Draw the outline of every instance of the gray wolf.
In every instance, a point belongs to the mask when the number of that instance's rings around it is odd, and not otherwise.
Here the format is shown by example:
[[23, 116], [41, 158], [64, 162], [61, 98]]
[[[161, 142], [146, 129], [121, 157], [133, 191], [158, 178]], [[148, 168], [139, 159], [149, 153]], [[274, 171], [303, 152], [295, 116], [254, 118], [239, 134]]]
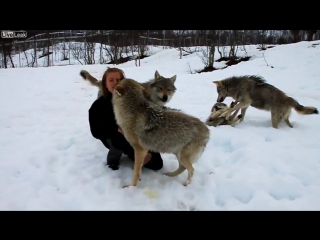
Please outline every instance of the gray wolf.
[[112, 100], [117, 125], [121, 128], [125, 137], [134, 149], [135, 158], [133, 179], [131, 184], [124, 187], [132, 186], [136, 186], [140, 178], [143, 161], [148, 150], [161, 153], [174, 153], [180, 163], [178, 169], [172, 172], [165, 173], [165, 175], [172, 177], [177, 176], [187, 169], [188, 173], [188, 177], [184, 185], [188, 185], [191, 181], [194, 170], [192, 164], [195, 163], [202, 154], [210, 137], [210, 131], [206, 124], [195, 117], [171, 108], [159, 106], [147, 100], [149, 93], [143, 85], [132, 79], [122, 79], [115, 88]]
[[283, 121], [291, 128], [294, 126], [289, 122], [289, 117], [291, 113], [291, 109], [294, 108], [296, 112], [303, 115], [318, 114], [317, 108], [308, 106], [304, 106], [298, 103], [298, 101], [288, 96], [281, 90], [266, 82], [262, 77], [253, 75], [247, 75], [243, 76], [234, 76], [221, 80], [213, 81], [217, 88], [218, 97], [216, 102], [223, 102], [226, 97], [230, 97], [239, 102], [239, 104], [220, 115], [228, 119], [231, 113], [241, 108], [241, 113], [242, 117], [240, 121], [241, 123], [245, 116], [246, 111], [249, 106], [262, 110], [270, 111], [271, 115], [272, 127], [277, 129], [280, 122]]
[[221, 103], [217, 102], [212, 107], [210, 116], [207, 118], [206, 123], [208, 126], [212, 126], [216, 127], [222, 125], [231, 125], [232, 127], [236, 126], [234, 125], [241, 120], [242, 116], [241, 114], [237, 116], [239, 109], [234, 112], [229, 119], [225, 119], [227, 118], [219, 116], [231, 108], [233, 108], [239, 102], [231, 102], [230, 106], [228, 107], [225, 103]]
[[[160, 106], [163, 106], [169, 102], [172, 98], [177, 89], [175, 88], [176, 75], [173, 76], [169, 78], [166, 78], [160, 75], [156, 69], [154, 78], [149, 80], [149, 81], [143, 83], [139, 83], [145, 88], [145, 91], [149, 92], [148, 96], [150, 101], [151, 101]], [[86, 70], [82, 70], [81, 69], [80, 74], [83, 78], [84, 79], [88, 81], [94, 86], [98, 87], [99, 89], [97, 97], [98, 98], [103, 95], [102, 90], [101, 81], [99, 81], [95, 78], [88, 72]]]

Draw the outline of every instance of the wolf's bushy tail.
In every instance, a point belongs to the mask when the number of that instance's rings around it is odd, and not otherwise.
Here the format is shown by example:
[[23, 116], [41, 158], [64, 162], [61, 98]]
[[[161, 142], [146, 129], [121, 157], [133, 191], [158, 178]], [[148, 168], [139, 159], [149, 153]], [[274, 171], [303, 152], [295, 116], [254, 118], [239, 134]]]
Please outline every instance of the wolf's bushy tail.
[[304, 115], [319, 114], [318, 110], [317, 109], [317, 108], [310, 106], [304, 106], [300, 104], [294, 99], [290, 97], [289, 98], [289, 99], [291, 106], [295, 109], [298, 114]]
[[81, 69], [80, 74], [82, 77], [84, 79], [90, 82], [93, 86], [100, 87], [100, 82], [95, 78], [88, 72], [86, 70], [82, 70]]

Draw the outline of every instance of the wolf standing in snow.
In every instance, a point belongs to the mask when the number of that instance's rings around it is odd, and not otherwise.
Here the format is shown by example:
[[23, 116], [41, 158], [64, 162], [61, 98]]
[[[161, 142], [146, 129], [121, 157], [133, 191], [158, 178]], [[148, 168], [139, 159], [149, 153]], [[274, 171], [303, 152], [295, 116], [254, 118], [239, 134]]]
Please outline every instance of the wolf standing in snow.
[[123, 79], [115, 88], [112, 100], [116, 120], [122, 131], [125, 137], [134, 149], [135, 158], [133, 179], [131, 185], [124, 186], [136, 186], [140, 178], [143, 159], [149, 150], [164, 153], [174, 153], [179, 161], [179, 166], [176, 171], [166, 173], [165, 175], [172, 177], [180, 174], [187, 169], [188, 173], [187, 182], [183, 185], [188, 185], [191, 181], [194, 170], [193, 165], [203, 152], [210, 137], [210, 131], [206, 125], [197, 118], [173, 109], [161, 107], [147, 100], [150, 94], [144, 86], [132, 79]]
[[[159, 71], [155, 71], [155, 75], [154, 78], [148, 81], [143, 83], [138, 83], [143, 86], [148, 93], [149, 100], [160, 106], [164, 106], [166, 104], [171, 100], [173, 96], [176, 91], [175, 83], [176, 79], [176, 75], [173, 76], [169, 78], [166, 78], [162, 76], [157, 72]], [[103, 95], [103, 89], [101, 85], [101, 81], [99, 81], [95, 78], [88, 72], [85, 70], [81, 70], [80, 75], [84, 78], [82, 79], [88, 80], [91, 84], [92, 85], [98, 87], [99, 89], [97, 97], [98, 98]]]
[[300, 104], [294, 99], [288, 96], [282, 91], [270, 84], [266, 83], [262, 77], [258, 76], [251, 76], [249, 75], [245, 76], [234, 76], [221, 80], [213, 81], [217, 88], [218, 97], [216, 102], [223, 102], [226, 97], [231, 97], [240, 103], [221, 115], [221, 117], [226, 117], [227, 120], [232, 112], [241, 109], [241, 113], [242, 117], [240, 123], [244, 119], [246, 110], [250, 106], [263, 110], [270, 111], [271, 115], [272, 127], [277, 129], [280, 122], [283, 121], [291, 128], [294, 126], [289, 122], [289, 117], [291, 113], [291, 109], [293, 108], [300, 114], [305, 115], [318, 114], [317, 108], [309, 106], [304, 106]]

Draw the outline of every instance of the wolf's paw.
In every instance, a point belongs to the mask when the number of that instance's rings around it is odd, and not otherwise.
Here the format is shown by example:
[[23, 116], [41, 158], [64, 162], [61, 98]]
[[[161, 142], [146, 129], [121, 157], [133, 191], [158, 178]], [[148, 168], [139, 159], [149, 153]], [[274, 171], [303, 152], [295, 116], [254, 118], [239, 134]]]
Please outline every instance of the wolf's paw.
[[188, 186], [191, 182], [192, 181], [188, 180], [184, 183], [183, 182], [183, 186]]
[[135, 187], [133, 185], [126, 185], [121, 188]]

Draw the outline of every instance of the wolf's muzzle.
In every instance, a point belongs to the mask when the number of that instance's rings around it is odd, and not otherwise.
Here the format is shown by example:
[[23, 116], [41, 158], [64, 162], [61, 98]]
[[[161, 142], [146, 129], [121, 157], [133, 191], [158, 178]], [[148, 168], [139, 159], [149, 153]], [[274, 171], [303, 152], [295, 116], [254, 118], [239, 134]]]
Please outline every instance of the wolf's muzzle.
[[164, 102], [166, 102], [168, 100], [168, 96], [166, 95], [164, 95], [161, 100]]

